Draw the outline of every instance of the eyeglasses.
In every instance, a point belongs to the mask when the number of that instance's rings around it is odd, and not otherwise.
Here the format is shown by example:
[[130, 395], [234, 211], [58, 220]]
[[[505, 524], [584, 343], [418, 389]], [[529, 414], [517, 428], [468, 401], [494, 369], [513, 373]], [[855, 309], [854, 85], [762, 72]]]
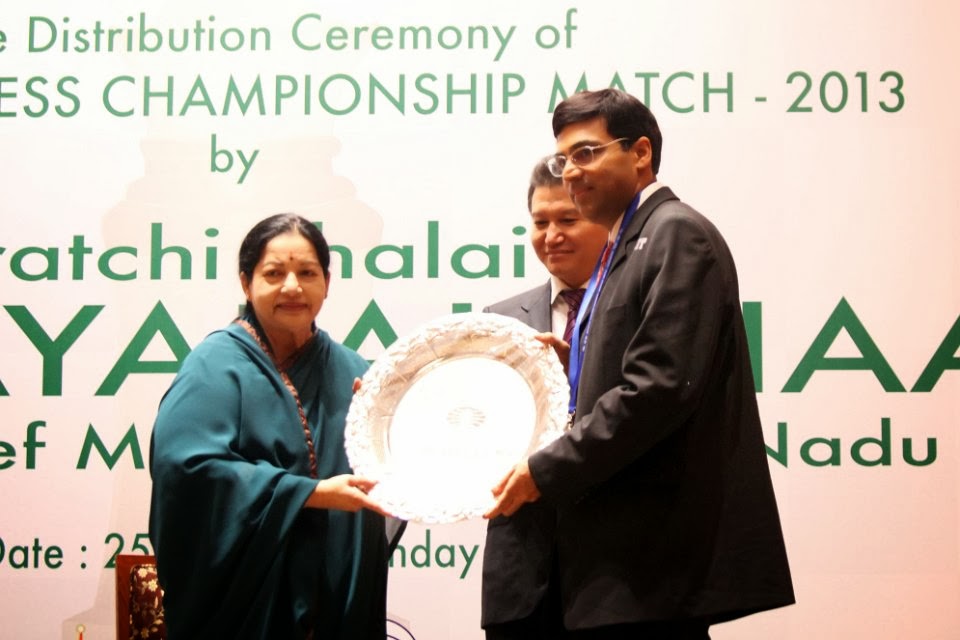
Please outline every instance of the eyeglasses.
[[576, 149], [570, 153], [569, 157], [562, 154], [556, 154], [548, 159], [546, 165], [551, 174], [555, 177], [562, 177], [563, 171], [568, 160], [576, 167], [583, 167], [592, 163], [596, 157], [596, 151], [603, 149], [613, 144], [625, 141], [630, 138], [622, 137], [601, 145], [587, 146], [583, 146]]

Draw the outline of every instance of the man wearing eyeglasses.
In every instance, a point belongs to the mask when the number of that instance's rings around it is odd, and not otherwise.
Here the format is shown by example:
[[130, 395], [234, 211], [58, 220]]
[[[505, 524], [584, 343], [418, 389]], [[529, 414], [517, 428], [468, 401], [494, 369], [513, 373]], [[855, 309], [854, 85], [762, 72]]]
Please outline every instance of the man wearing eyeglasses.
[[708, 640], [710, 625], [794, 603], [794, 593], [759, 418], [733, 259], [717, 228], [658, 181], [662, 139], [655, 117], [639, 100], [620, 90], [577, 93], [558, 105], [552, 121], [558, 151], [547, 164], [561, 178], [579, 213], [609, 230], [606, 254], [591, 278], [570, 346], [569, 371], [576, 420], [563, 436], [517, 465], [494, 490], [498, 500], [485, 517], [510, 516], [527, 503], [545, 502], [557, 508], [556, 559], [564, 637], [585, 639]]
[[[488, 640], [554, 640], [564, 632], [560, 618], [558, 584], [550, 579], [555, 559], [556, 510], [545, 501], [524, 506], [510, 518], [500, 517], [490, 521], [484, 548], [481, 622]], [[530, 240], [536, 254], [551, 276], [545, 284], [490, 306], [483, 310], [517, 318], [537, 330], [570, 337], [585, 289], [607, 239], [607, 228], [582, 218], [567, 193], [560, 177], [551, 174], [545, 157], [537, 163], [531, 174], [527, 197], [531, 225]]]

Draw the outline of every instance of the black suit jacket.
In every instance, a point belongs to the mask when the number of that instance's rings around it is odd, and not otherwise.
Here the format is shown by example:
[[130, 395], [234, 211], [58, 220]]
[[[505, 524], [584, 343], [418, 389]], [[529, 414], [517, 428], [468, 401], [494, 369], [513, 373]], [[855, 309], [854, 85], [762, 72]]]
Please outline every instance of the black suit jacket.
[[643, 203], [625, 230], [593, 312], [578, 390], [577, 418], [572, 430], [529, 458], [531, 472], [545, 500], [558, 507], [557, 538], [565, 626], [575, 629], [622, 623], [697, 617], [716, 623], [795, 601], [760, 424], [733, 260], [721, 235], [711, 223], [662, 186]]
[[[547, 590], [556, 529], [556, 508], [546, 503], [539, 502], [526, 505], [509, 518], [501, 516], [489, 521], [484, 549], [481, 610], [481, 626], [499, 624], [524, 618], [531, 614]], [[497, 313], [515, 318], [542, 332], [551, 331], [551, 285], [549, 281], [543, 285], [487, 307], [483, 311]]]

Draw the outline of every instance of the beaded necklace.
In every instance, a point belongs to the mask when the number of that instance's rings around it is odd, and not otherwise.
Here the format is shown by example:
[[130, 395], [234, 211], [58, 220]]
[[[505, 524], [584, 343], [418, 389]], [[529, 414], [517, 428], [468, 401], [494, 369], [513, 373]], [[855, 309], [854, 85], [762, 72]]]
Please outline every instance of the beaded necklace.
[[278, 362], [269, 346], [250, 323], [243, 319], [238, 319], [234, 321], [243, 328], [256, 342], [275, 366], [284, 384], [295, 400], [304, 434], [309, 457], [310, 471], [310, 477], [316, 479], [318, 475], [317, 465], [314, 442], [298, 391], [286, 371], [287, 367], [302, 353], [310, 341], [306, 343], [282, 362]]

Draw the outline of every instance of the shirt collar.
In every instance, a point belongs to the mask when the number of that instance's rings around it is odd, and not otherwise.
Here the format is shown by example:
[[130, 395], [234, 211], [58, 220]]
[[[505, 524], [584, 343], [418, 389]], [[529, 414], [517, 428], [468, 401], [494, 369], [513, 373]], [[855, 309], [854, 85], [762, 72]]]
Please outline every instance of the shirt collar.
[[576, 286], [569, 285], [558, 277], [550, 274], [551, 294], [550, 300], [551, 302], [551, 306], [555, 303], [561, 291], [568, 289], [584, 288], [585, 289], [589, 281], [580, 284]]
[[[637, 209], [654, 193], [659, 189], [665, 185], [657, 181], [654, 181], [643, 188], [637, 205]], [[615, 241], [626, 212], [625, 210], [617, 219], [614, 225], [611, 229], [608, 236], [608, 242], [611, 243]]]

